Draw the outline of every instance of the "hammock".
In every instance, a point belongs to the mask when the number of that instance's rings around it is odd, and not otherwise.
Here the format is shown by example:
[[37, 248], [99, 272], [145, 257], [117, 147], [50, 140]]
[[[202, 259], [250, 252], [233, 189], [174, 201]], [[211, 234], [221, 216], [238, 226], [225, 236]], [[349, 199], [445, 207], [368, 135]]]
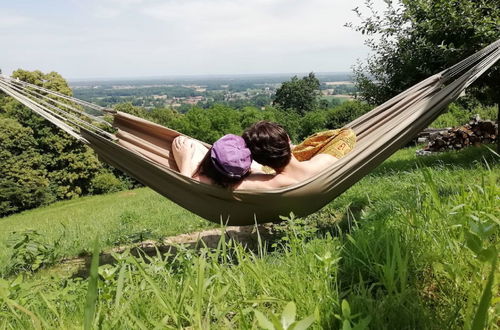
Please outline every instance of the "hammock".
[[[500, 58], [500, 39], [454, 66], [424, 80], [345, 126], [352, 128], [357, 136], [357, 143], [353, 151], [317, 175], [296, 185], [265, 191], [243, 190], [230, 191], [223, 188], [198, 182], [179, 173], [171, 152], [171, 141], [181, 133], [126, 113], [111, 110], [30, 84], [4, 76], [0, 76], [0, 89], [73, 136], [89, 145], [103, 161], [129, 174], [147, 186], [188, 210], [212, 222], [234, 225], [244, 225], [274, 221], [279, 221], [281, 215], [287, 215], [291, 212], [299, 216], [305, 216], [318, 210], [349, 188], [396, 151], [406, 144], [431, 122], [474, 81]], [[101, 118], [87, 114], [81, 107], [110, 112], [114, 117], [113, 125], [117, 130], [117, 134], [110, 134], [96, 126], [96, 121], [106, 124]]]

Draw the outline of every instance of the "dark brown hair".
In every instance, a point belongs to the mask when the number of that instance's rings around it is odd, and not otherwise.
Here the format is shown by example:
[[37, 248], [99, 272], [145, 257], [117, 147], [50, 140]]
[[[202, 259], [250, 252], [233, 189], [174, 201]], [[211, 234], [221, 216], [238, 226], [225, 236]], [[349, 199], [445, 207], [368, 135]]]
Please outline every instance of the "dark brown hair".
[[219, 185], [225, 188], [231, 188], [235, 184], [241, 181], [245, 177], [239, 178], [235, 178], [229, 177], [220, 172], [215, 166], [211, 158], [211, 154], [212, 148], [210, 148], [205, 156], [201, 162], [195, 173], [197, 175], [203, 175], [211, 179], [214, 183]]
[[251, 152], [253, 159], [259, 163], [270, 167], [279, 172], [288, 164], [291, 158], [291, 150], [288, 135], [283, 127], [279, 124], [267, 121], [259, 121], [245, 130], [242, 136]]

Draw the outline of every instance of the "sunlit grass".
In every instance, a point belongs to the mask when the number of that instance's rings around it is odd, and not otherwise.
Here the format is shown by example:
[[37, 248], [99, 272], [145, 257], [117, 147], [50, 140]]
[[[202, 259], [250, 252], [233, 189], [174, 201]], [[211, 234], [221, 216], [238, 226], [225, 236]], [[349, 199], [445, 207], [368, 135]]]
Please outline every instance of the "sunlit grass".
[[0, 219], [0, 274], [5, 267], [11, 251], [6, 246], [12, 232], [33, 229], [39, 232], [48, 241], [54, 241], [62, 237], [60, 249], [61, 256], [74, 256], [80, 253], [92, 251], [93, 241], [97, 238], [103, 248], [126, 242], [131, 238], [138, 238], [142, 235], [144, 239], [168, 236], [195, 231], [204, 228], [212, 227], [212, 224], [185, 210], [147, 188], [132, 190], [102, 196], [86, 197], [55, 203], [49, 206], [28, 211]]
[[[304, 219], [291, 219], [276, 229], [283, 234], [265, 243], [256, 251], [248, 251], [233, 241], [221, 241], [218, 249], [203, 249], [196, 251], [182, 247], [173, 255], [137, 258], [126, 253], [118, 257], [116, 264], [99, 266], [98, 288], [87, 285], [95, 279], [70, 278], [49, 270], [37, 275], [24, 274], [19, 278], [11, 277], [0, 281], [0, 328], [82, 328], [85, 314], [93, 328], [197, 328], [258, 328], [268, 323], [286, 325], [291, 315], [317, 329], [332, 329], [344, 327], [406, 329], [444, 329], [469, 328], [477, 320], [486, 322], [494, 330], [498, 324], [495, 307], [484, 293], [498, 287], [487, 282], [493, 273], [490, 260], [479, 255], [498, 246], [500, 175], [499, 159], [485, 148], [473, 149], [416, 159], [413, 149], [402, 150], [322, 210]], [[183, 232], [182, 226], [175, 227], [176, 217], [184, 217], [183, 223], [193, 229], [208, 225], [179, 208], [146, 189], [140, 189], [132, 197], [118, 194], [88, 198], [100, 207], [85, 207], [95, 218], [110, 217], [114, 225], [108, 227], [97, 221], [80, 233], [85, 239], [74, 251], [91, 250], [95, 236], [103, 246], [120, 237], [112, 230], [124, 219], [135, 219], [137, 225], [129, 233], [146, 228], [155, 230], [156, 235], [165, 235], [169, 230]], [[79, 207], [87, 205], [85, 199], [33, 211], [1, 220], [18, 230], [37, 224], [40, 231], [46, 230], [47, 240], [55, 240], [61, 233], [55, 228], [50, 230], [42, 225], [57, 215], [62, 220], [72, 204], [82, 202]], [[97, 304], [85, 307], [86, 299], [97, 293]], [[485, 309], [477, 308], [482, 296], [488, 301]], [[141, 210], [137, 217], [129, 216], [134, 207]], [[108, 205], [115, 205], [120, 210], [110, 211]], [[296, 315], [290, 309], [294, 304], [297, 310]], [[79, 241], [75, 234], [70, 242]]]

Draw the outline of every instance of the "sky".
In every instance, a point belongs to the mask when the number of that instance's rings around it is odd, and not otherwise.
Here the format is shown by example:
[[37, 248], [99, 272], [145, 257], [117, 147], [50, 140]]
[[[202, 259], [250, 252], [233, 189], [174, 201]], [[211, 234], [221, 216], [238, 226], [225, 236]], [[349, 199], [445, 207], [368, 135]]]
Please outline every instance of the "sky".
[[363, 7], [364, 0], [43, 0], [0, 0], [0, 67], [6, 75], [19, 68], [27, 70], [56, 71], [68, 79], [152, 77], [189, 75], [248, 74], [316, 72], [349, 72], [357, 59], [364, 60], [369, 52], [360, 33], [344, 27], [345, 23], [358, 21], [352, 9], [356, 7]]

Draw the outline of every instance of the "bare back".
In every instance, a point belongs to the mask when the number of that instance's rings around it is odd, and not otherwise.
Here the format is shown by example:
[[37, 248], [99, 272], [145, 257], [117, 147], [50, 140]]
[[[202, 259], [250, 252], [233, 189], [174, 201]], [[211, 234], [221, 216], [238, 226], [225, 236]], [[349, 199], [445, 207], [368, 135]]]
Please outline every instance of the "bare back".
[[318, 154], [309, 160], [300, 162], [296, 158], [292, 156], [289, 164], [279, 173], [275, 175], [267, 174], [251, 174], [247, 177], [234, 188], [238, 189], [255, 189], [260, 190], [275, 189], [293, 185], [308, 179], [319, 173], [335, 162], [338, 159], [328, 154]]

